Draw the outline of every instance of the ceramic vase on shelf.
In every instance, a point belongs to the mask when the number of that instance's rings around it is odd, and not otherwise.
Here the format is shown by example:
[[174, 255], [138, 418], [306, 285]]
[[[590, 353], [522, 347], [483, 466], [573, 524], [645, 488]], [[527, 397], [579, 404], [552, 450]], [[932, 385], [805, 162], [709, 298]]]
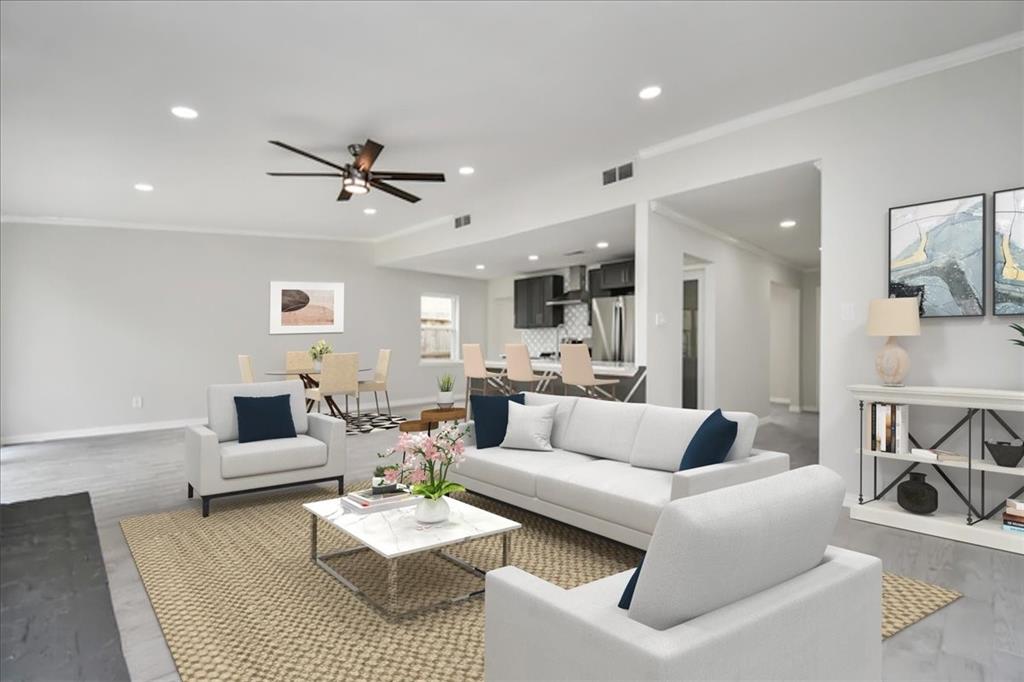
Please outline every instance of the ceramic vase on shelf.
[[897, 488], [897, 501], [902, 508], [912, 513], [919, 514], [930, 514], [937, 510], [938, 502], [937, 489], [925, 481], [925, 473], [911, 472], [908, 476], [908, 480], [901, 482]]
[[454, 404], [454, 391], [439, 391], [437, 397], [437, 404], [440, 409], [450, 409]]
[[437, 499], [424, 498], [419, 501], [415, 509], [415, 520], [420, 523], [429, 524], [439, 523], [447, 520], [449, 513], [449, 506], [444, 496]]

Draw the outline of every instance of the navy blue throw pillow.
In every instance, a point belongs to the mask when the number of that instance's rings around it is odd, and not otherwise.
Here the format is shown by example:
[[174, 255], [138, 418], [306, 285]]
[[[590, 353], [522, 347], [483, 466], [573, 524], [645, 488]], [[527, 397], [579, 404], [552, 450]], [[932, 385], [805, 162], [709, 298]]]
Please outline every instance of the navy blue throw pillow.
[[686, 470], [723, 462], [732, 446], [737, 434], [738, 424], [725, 418], [720, 409], [716, 409], [700, 426], [685, 450], [679, 470]]
[[496, 447], [504, 440], [507, 428], [508, 414], [508, 402], [511, 400], [524, 405], [524, 394], [520, 393], [510, 396], [470, 395], [472, 417], [474, 421], [474, 432], [477, 449]]
[[250, 397], [234, 396], [236, 409], [239, 435], [238, 442], [242, 443], [280, 438], [295, 438], [296, 434], [290, 406], [290, 394], [268, 397]]
[[637, 567], [628, 582], [618, 604], [619, 608], [629, 610], [635, 589], [645, 556], [643, 555]]

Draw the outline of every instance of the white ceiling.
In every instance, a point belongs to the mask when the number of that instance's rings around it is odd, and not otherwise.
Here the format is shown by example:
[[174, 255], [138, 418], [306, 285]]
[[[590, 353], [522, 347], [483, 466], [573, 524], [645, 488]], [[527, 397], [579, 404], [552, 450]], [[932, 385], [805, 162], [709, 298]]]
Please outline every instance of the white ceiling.
[[[522, 178], [602, 169], [634, 156], [636, 149], [897, 66], [1009, 34], [1021, 27], [1021, 2], [891, 2], [467, 3], [3, 2], [0, 11], [0, 212], [7, 216], [58, 217], [107, 222], [349, 238], [375, 238], [406, 227], [466, 212], [495, 192], [513, 192]], [[445, 185], [403, 185], [424, 197], [416, 206], [378, 193], [339, 205], [334, 179], [273, 179], [265, 170], [318, 171], [317, 165], [265, 143], [277, 138], [333, 159], [346, 160], [345, 146], [368, 136], [387, 145], [377, 165], [385, 170], [445, 171], [450, 177]], [[179, 103], [199, 109], [196, 121], [174, 119], [167, 111]], [[654, 82], [665, 88], [660, 99], [640, 101], [637, 90]], [[157, 186], [151, 194], [135, 192], [131, 185], [145, 181]], [[466, 163], [477, 167], [476, 176], [460, 177], [455, 170]], [[373, 218], [362, 214], [366, 205], [379, 209]]]
[[[740, 239], [801, 268], [816, 267], [820, 261], [820, 173], [813, 163], [806, 163], [730, 181], [662, 198], [658, 202], [699, 223]], [[778, 224], [786, 219], [796, 220], [797, 226], [786, 229]]]
[[[633, 205], [598, 214], [512, 235], [491, 241], [476, 243], [443, 251], [426, 258], [416, 258], [388, 264], [395, 267], [426, 272], [484, 279], [491, 279], [533, 272], [541, 272], [573, 265], [589, 265], [632, 257], [635, 251], [634, 212]], [[609, 245], [601, 250], [595, 247], [598, 242], [605, 242]], [[527, 259], [531, 254], [540, 256], [536, 262]], [[476, 270], [478, 264], [485, 265], [485, 270]]]

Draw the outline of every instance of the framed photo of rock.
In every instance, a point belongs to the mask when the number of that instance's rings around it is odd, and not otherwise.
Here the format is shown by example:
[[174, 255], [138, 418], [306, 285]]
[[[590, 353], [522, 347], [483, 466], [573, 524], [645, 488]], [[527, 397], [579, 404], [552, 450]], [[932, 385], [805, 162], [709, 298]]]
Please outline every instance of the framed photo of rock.
[[306, 282], [270, 282], [270, 334], [318, 334], [343, 332], [344, 300], [344, 283]]
[[993, 315], [1024, 315], [1024, 187], [993, 192], [994, 233], [993, 250]]
[[918, 297], [921, 318], [985, 316], [985, 194], [977, 194], [931, 202], [890, 208], [889, 213], [889, 297]]

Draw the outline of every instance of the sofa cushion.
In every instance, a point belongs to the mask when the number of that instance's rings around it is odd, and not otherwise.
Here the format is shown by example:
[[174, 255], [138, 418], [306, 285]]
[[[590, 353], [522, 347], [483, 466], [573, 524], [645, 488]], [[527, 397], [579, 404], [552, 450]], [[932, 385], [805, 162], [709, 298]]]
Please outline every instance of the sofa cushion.
[[[658, 469], [672, 472], [677, 471], [688, 444], [701, 425], [712, 412], [708, 410], [697, 410], [648, 405], [640, 422], [629, 461], [634, 466]], [[744, 458], [749, 455], [758, 426], [758, 417], [752, 413], [726, 411], [722, 413], [726, 418], [737, 423], [737, 436], [726, 457], [726, 461]]]
[[673, 501], [665, 507], [654, 531], [635, 590], [628, 617], [661, 631], [715, 610], [793, 578], [820, 563], [839, 516], [846, 487], [838, 474], [818, 464], [751, 482]]
[[508, 407], [508, 424], [505, 436], [501, 444], [502, 448], [548, 451], [553, 449], [550, 442], [550, 437], [557, 405], [525, 406], [509, 400]]
[[239, 443], [244, 443], [270, 439], [295, 438], [296, 434], [290, 410], [290, 396], [286, 394], [264, 397], [234, 396], [238, 423]]
[[238, 441], [238, 428], [236, 410], [234, 400], [234, 396], [265, 397], [283, 394], [288, 394], [293, 422], [296, 434], [305, 434], [308, 429], [308, 420], [305, 405], [305, 395], [302, 382], [297, 380], [254, 383], [210, 385], [207, 390], [208, 427], [217, 434], [218, 442]]
[[633, 467], [626, 463], [607, 459], [599, 459], [591, 462], [537, 472], [535, 496], [550, 503], [646, 533], [652, 533], [662, 509], [670, 500], [672, 473]]
[[551, 444], [553, 448], [560, 449], [564, 447], [564, 441], [565, 433], [568, 428], [572, 413], [579, 398], [567, 396], [528, 392], [524, 393], [526, 406], [535, 406], [553, 404], [558, 404], [551, 435]]
[[562, 467], [594, 461], [591, 457], [562, 450], [544, 451], [516, 450], [497, 448], [479, 450], [468, 446], [465, 451], [465, 460], [455, 469], [458, 474], [514, 492], [531, 497], [536, 496], [535, 476], [539, 471], [552, 471]]
[[508, 410], [508, 402], [515, 402], [524, 405], [524, 397], [522, 393], [509, 396], [497, 395], [498, 396], [476, 395], [470, 396], [471, 410], [474, 421], [474, 431], [476, 447], [481, 449], [495, 447], [501, 444], [507, 430]]
[[725, 418], [719, 409], [713, 412], [701, 425], [688, 445], [680, 463], [679, 470], [682, 471], [722, 463], [735, 441], [737, 432], [737, 423]]
[[273, 439], [244, 443], [234, 441], [221, 443], [221, 474], [224, 479], [236, 478], [323, 466], [327, 463], [327, 448], [326, 444], [307, 435], [299, 435], [294, 438]]
[[639, 423], [647, 406], [643, 404], [622, 403], [584, 398], [579, 398], [572, 412], [568, 427], [562, 441], [562, 447], [567, 450], [602, 458], [629, 462]]

